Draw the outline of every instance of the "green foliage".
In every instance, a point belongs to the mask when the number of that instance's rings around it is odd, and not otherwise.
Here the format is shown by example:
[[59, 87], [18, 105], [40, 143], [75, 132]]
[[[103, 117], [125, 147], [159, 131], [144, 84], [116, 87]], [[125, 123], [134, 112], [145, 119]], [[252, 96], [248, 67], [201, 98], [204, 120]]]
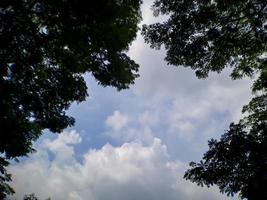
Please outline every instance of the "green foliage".
[[93, 75], [100, 85], [107, 86], [113, 86], [120, 90], [128, 87], [138, 75], [138, 65], [126, 55], [129, 45], [136, 35], [138, 29], [137, 25], [141, 18], [140, 13], [141, 0], [124, 0], [120, 1], [114, 0], [109, 1], [103, 0], [93, 1], [75, 0], [0, 0], [0, 128], [1, 132], [0, 139], [0, 153], [5, 153], [6, 157], [10, 158], [25, 155], [33, 150], [31, 146], [33, 141], [39, 137], [44, 129], [48, 129], [53, 132], [59, 132], [68, 126], [74, 125], [74, 118], [67, 116], [65, 112], [73, 101], [80, 102], [86, 99], [87, 93], [87, 88], [82, 75], [87, 72]]
[[237, 0], [233, 1], [217, 0], [155, 0], [153, 7], [154, 13], [156, 16], [160, 14], [168, 16], [167, 21], [150, 25], [144, 25], [142, 32], [146, 42], [150, 44], [152, 48], [160, 48], [163, 44], [167, 51], [166, 59], [169, 64], [189, 66], [196, 71], [196, 75], [200, 78], [206, 78], [211, 71], [220, 72], [226, 67], [232, 67], [232, 78], [241, 78], [245, 76], [253, 77], [254, 73], [258, 76], [253, 85], [252, 90], [255, 96], [248, 105], [243, 107], [243, 112], [247, 113], [247, 116], [237, 124], [232, 123], [226, 133], [218, 140], [213, 139], [209, 141], [209, 149], [204, 155], [203, 159], [198, 163], [193, 162], [189, 164], [191, 168], [185, 173], [185, 178], [197, 183], [202, 186], [205, 185], [210, 186], [215, 184], [219, 186], [221, 192], [230, 195], [240, 192], [241, 198], [254, 199], [267, 199], [266, 187], [267, 183], [267, 74], [267, 4], [266, 0]]
[[144, 25], [142, 31], [146, 42], [150, 44], [152, 48], [160, 48], [163, 44], [167, 50], [167, 54], [166, 59], [169, 64], [189, 66], [196, 71], [196, 75], [201, 78], [207, 77], [210, 71], [220, 72], [227, 66], [233, 67], [232, 78], [240, 78], [244, 76], [251, 76], [256, 71], [261, 68], [260, 56], [267, 51], [267, 27], [266, 23], [267, 11], [267, 5], [266, 0], [236, 0], [232, 1], [218, 0], [155, 0], [153, 7], [155, 15], [163, 14], [168, 16], [168, 20], [162, 23], [157, 23], [149, 25]]

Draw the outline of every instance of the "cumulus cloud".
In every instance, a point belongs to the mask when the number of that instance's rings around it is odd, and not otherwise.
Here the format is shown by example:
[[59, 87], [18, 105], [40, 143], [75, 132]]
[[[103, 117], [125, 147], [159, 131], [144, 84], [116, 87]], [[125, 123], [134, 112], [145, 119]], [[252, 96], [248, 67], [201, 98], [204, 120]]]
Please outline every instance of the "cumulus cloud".
[[[207, 79], [203, 80], [199, 80], [192, 69], [181, 66], [176, 66], [168, 65], [164, 59], [166, 52], [163, 47], [161, 50], [153, 50], [145, 43], [140, 33], [131, 48], [129, 54], [140, 66], [140, 76], [130, 90], [133, 96], [134, 102], [128, 100], [124, 101], [122, 99], [118, 105], [128, 105], [117, 108], [121, 113], [125, 113], [132, 121], [119, 131], [110, 131], [107, 126], [107, 135], [122, 142], [128, 142], [134, 140], [142, 140], [140, 133], [144, 129], [149, 130], [145, 137], [148, 138], [158, 137], [168, 146], [171, 156], [188, 161], [201, 158], [202, 154], [207, 150], [207, 140], [220, 137], [228, 127], [231, 121], [237, 122], [242, 116], [242, 106], [248, 103], [251, 96], [251, 92], [250, 88], [252, 84], [251, 80], [244, 78], [240, 80], [232, 80], [229, 75], [232, 69], [225, 69], [221, 74], [211, 73]], [[152, 0], [147, 0], [143, 5], [143, 23], [147, 24], [164, 20], [163, 18], [157, 19], [154, 18], [150, 9], [153, 2]]]
[[112, 115], [107, 117], [105, 124], [106, 122], [106, 126], [114, 130], [114, 131], [118, 131], [120, 130], [128, 124], [129, 120], [128, 116], [127, 115], [120, 112], [121, 111], [116, 110]]
[[[77, 120], [75, 129], [81, 130], [85, 130], [90, 138], [90, 145], [101, 144], [101, 145], [107, 141], [113, 143], [116, 139], [116, 144], [123, 144], [124, 142], [139, 141], [146, 142], [148, 145], [156, 137], [160, 138], [168, 147], [171, 156], [175, 156], [180, 159], [182, 157], [189, 161], [196, 159], [199, 160], [204, 152], [207, 150], [207, 140], [211, 138], [218, 138], [228, 127], [231, 121], [237, 122], [241, 117], [241, 112], [242, 106], [249, 102], [251, 81], [246, 79], [232, 81], [229, 75], [231, 69], [224, 70], [221, 74], [211, 73], [209, 77], [205, 80], [201, 80], [197, 79], [193, 70], [180, 66], [174, 66], [168, 65], [164, 60], [166, 53], [164, 49], [158, 51], [150, 49], [149, 45], [145, 44], [140, 33], [130, 49], [129, 54], [140, 66], [140, 76], [129, 90], [118, 93], [107, 88], [103, 89], [96, 84], [94, 79], [87, 83], [91, 86], [94, 85], [89, 100], [86, 104], [80, 105], [74, 115]], [[143, 23], [151, 23], [158, 20], [163, 20], [162, 18], [158, 19], [153, 18], [152, 11], [150, 10], [153, 0], [146, 0], [142, 6], [143, 16]], [[104, 136], [98, 132], [105, 133]], [[91, 108], [90, 112], [87, 108]]]
[[15, 196], [19, 200], [25, 194], [34, 192], [42, 198], [50, 197], [55, 200], [64, 200], [68, 199], [73, 200], [143, 200], [183, 200], [187, 199], [194, 200], [220, 200], [227, 198], [221, 195], [215, 188], [210, 189], [200, 188], [182, 179], [183, 174], [186, 167], [185, 164], [179, 161], [171, 161], [167, 151], [167, 147], [163, 145], [160, 139], [154, 138], [153, 143], [147, 146], [137, 142], [125, 143], [118, 147], [107, 144], [100, 149], [91, 149], [84, 154], [82, 162], [77, 161], [75, 157], [74, 146], [82, 141], [80, 136], [76, 131], [64, 132], [53, 140], [46, 140], [37, 146], [37, 153], [33, 154], [30, 159], [24, 161], [18, 164], [10, 166], [9, 170], [13, 173], [13, 185], [17, 192]]
[[106, 132], [104, 134], [118, 141], [123, 142], [137, 141], [145, 143], [149, 143], [153, 142], [153, 135], [152, 131], [150, 127], [151, 123], [154, 123], [155, 117], [153, 120], [153, 116], [150, 120], [148, 113], [146, 112], [142, 113], [137, 117], [132, 116], [130, 117], [127, 115], [117, 110], [111, 115], [107, 117], [105, 121], [106, 128]]

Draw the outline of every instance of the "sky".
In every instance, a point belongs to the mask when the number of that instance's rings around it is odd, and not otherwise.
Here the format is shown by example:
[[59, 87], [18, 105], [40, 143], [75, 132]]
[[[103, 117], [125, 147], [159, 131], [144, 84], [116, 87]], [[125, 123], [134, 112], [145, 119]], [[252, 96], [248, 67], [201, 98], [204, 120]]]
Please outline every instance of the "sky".
[[[14, 198], [21, 200], [24, 194], [35, 193], [41, 200], [49, 197], [53, 200], [176, 200], [218, 200], [237, 199], [237, 197], [230, 198], [225, 195], [220, 194], [217, 187], [203, 188], [183, 179], [184, 173], [188, 167], [188, 162], [200, 160], [204, 152], [208, 150], [207, 141], [212, 138], [219, 139], [232, 121], [237, 122], [242, 116], [241, 112], [242, 106], [249, 102], [251, 81], [246, 79], [238, 80], [230, 80], [229, 75], [231, 69], [224, 70], [221, 74], [211, 73], [208, 79], [202, 80], [197, 79], [194, 73], [190, 68], [169, 65], [164, 61], [165, 49], [153, 50], [145, 43], [139, 33], [128, 53], [140, 66], [139, 77], [130, 89], [119, 92], [115, 89], [109, 87], [103, 88], [88, 74], [84, 75], [87, 82], [89, 96], [86, 101], [79, 104], [73, 104], [67, 113], [76, 119], [75, 126], [68, 128], [59, 135], [47, 132], [34, 144], [36, 152], [18, 162], [14, 162], [8, 169], [12, 174], [13, 180], [12, 185], [16, 191]], [[142, 7], [143, 23], [151, 23], [157, 20], [164, 20], [154, 18], [150, 9], [152, 0], [146, 0]]]

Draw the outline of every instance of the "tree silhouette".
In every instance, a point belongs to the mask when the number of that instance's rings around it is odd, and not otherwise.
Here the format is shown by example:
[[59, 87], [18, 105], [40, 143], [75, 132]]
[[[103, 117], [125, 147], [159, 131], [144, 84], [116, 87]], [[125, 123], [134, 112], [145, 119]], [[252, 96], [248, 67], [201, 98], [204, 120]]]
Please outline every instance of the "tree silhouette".
[[126, 88], [134, 81], [138, 67], [125, 53], [130, 43], [136, 37], [137, 25], [140, 19], [140, 1], [111, 1], [101, 0], [94, 2], [79, 0], [57, 1], [51, 0], [47, 1], [41, 0], [5, 0], [0, 2], [0, 18], [1, 24], [0, 31], [0, 63], [1, 67], [0, 76], [0, 89], [1, 99], [0, 104], [1, 112], [0, 125], [1, 129], [0, 144], [0, 152], [5, 153], [7, 157], [12, 157], [24, 155], [31, 151], [31, 141], [39, 137], [43, 129], [48, 129], [54, 132], [59, 132], [64, 128], [74, 123], [74, 119], [65, 115], [65, 111], [73, 101], [82, 102], [87, 94], [85, 82], [82, 76], [85, 72], [91, 73], [101, 85], [106, 86], [110, 85], [120, 89]]
[[198, 163], [194, 162], [190, 163], [191, 168], [185, 173], [185, 178], [197, 183], [202, 186], [205, 185], [209, 186], [215, 184], [219, 186], [221, 192], [230, 195], [240, 192], [241, 197], [251, 200], [262, 199], [267, 199], [267, 193], [265, 189], [267, 184], [267, 58], [266, 54], [267, 48], [267, 2], [264, 0], [237, 0], [233, 1], [217, 0], [189, 0], [185, 1], [169, 0], [155, 0], [153, 7], [155, 15], [168, 15], [167, 21], [143, 26], [142, 34], [143, 34], [146, 42], [150, 44], [152, 48], [160, 48], [163, 44], [167, 51], [166, 59], [169, 64], [189, 66], [196, 71], [196, 75], [200, 78], [206, 78], [211, 71], [220, 72], [226, 67], [232, 67], [231, 77], [235, 79], [246, 76], [253, 77], [256, 73], [258, 76], [253, 85], [252, 90], [255, 96], [242, 111], [249, 114], [237, 124], [232, 123], [229, 128], [219, 141], [213, 139], [209, 141], [209, 149], [204, 155], [203, 159]]
[[138, 29], [137, 25], [141, 18], [140, 13], [141, 0], [124, 0], [120, 1], [114, 0], [107, 1], [103, 0], [93, 1], [77, 0], [0, 0], [0, 151], [7, 159], [25, 155], [33, 151], [31, 143], [39, 137], [44, 129], [48, 129], [53, 132], [59, 132], [63, 129], [74, 124], [74, 119], [66, 115], [66, 111], [72, 102], [80, 102], [86, 99], [87, 89], [83, 76], [86, 73], [90, 73], [101, 86], [114, 86], [119, 90], [127, 88], [137, 76], [138, 65], [125, 54], [129, 46], [135, 37]]
[[[34, 193], [31, 194], [28, 194], [24, 196], [23, 200], [39, 200], [39, 197], [38, 199]], [[51, 200], [51, 198], [47, 198], [46, 200]]]
[[189, 66], [196, 71], [196, 75], [201, 78], [207, 77], [210, 71], [221, 72], [226, 66], [233, 67], [232, 78], [240, 78], [246, 75], [251, 76], [254, 72], [262, 69], [266, 66], [261, 62], [259, 57], [266, 51], [266, 44], [267, 40], [266, 31], [266, 9], [267, 4], [265, 0], [237, 0], [233, 1], [219, 0], [189, 0], [185, 1], [169, 0], [155, 0], [153, 7], [154, 13], [156, 16], [160, 14], [165, 15], [169, 15], [167, 21], [143, 26], [142, 34], [143, 34], [146, 42], [150, 44], [152, 48], [160, 48], [163, 44], [167, 51], [166, 61], [170, 64], [177, 65]]
[[5, 168], [9, 163], [4, 158], [0, 156], [0, 199], [4, 199], [6, 195], [10, 195], [14, 193], [14, 190], [6, 183], [10, 181], [11, 181], [11, 175], [7, 173], [6, 169]]
[[209, 150], [204, 155], [203, 160], [198, 163], [194, 162], [190, 163], [191, 168], [185, 174], [185, 178], [195, 182], [200, 185], [204, 184], [208, 186], [215, 184], [219, 186], [221, 192], [226, 193], [229, 195], [240, 192], [242, 198], [253, 199], [267, 199], [267, 193], [266, 189], [267, 181], [267, 114], [266, 110], [267, 104], [267, 96], [263, 95], [253, 99], [248, 106], [244, 107], [244, 112], [246, 111], [250, 112], [250, 115], [242, 120], [237, 124], [232, 123], [226, 133], [222, 135], [219, 141], [213, 139], [209, 141]]
[[32, 193], [32, 194], [25, 195], [23, 199], [24, 200], [37, 200], [39, 199], [35, 196], [36, 195]]

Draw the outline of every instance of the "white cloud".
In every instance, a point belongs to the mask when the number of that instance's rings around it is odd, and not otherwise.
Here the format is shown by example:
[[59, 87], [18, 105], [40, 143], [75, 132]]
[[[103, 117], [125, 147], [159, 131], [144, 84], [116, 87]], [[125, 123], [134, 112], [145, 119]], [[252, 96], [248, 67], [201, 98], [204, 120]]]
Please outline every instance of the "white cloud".
[[[16, 198], [21, 199], [24, 194], [35, 192], [42, 199], [50, 197], [54, 200], [88, 200], [158, 200], [183, 200], [187, 199], [194, 200], [208, 200], [206, 199], [218, 200], [226, 199], [226, 197], [220, 195], [216, 189], [203, 189], [182, 179], [183, 174], [186, 167], [182, 162], [176, 161], [170, 161], [166, 146], [162, 144], [160, 139], [155, 138], [151, 145], [145, 146], [140, 143], [133, 142], [124, 144], [118, 147], [114, 147], [108, 144], [97, 150], [90, 150], [84, 154], [82, 162], [78, 162], [73, 153], [74, 145], [81, 141], [79, 134], [75, 132], [64, 132], [54, 140], [46, 140], [37, 147], [37, 153], [33, 154], [30, 159], [24, 161], [9, 168], [13, 175], [13, 187], [17, 190]], [[67, 152], [63, 162], [61, 157], [64, 152]], [[52, 153], [52, 158], [48, 155]]]
[[115, 131], [119, 131], [120, 130], [128, 124], [129, 120], [128, 116], [127, 115], [120, 112], [121, 111], [116, 110], [112, 115], [107, 117], [106, 122], [105, 122], [107, 127], [110, 128], [111, 128]]
[[140, 114], [139, 114], [138, 118], [138, 122], [143, 125], [154, 126], [158, 124], [159, 122], [159, 113], [158, 113], [155, 111], [149, 111], [147, 110], [145, 111]]
[[[145, 45], [141, 35], [139, 35], [129, 54], [140, 64], [140, 78], [137, 79], [135, 85], [131, 86], [131, 90], [138, 101], [139, 106], [142, 110], [137, 110], [134, 105], [128, 107], [134, 107], [127, 114], [132, 118], [137, 115], [135, 112], [146, 112], [143, 125], [146, 123], [148, 127], [152, 130], [153, 135], [162, 139], [168, 147], [172, 146], [171, 151], [175, 151], [176, 156], [181, 156], [178, 150], [175, 150], [175, 146], [179, 146], [179, 144], [186, 142], [188, 146], [196, 147], [190, 150], [195, 151], [187, 155], [189, 160], [192, 155], [196, 156], [200, 159], [201, 154], [207, 149], [207, 141], [211, 138], [218, 138], [228, 127], [231, 121], [237, 122], [242, 116], [241, 112], [243, 105], [247, 104], [251, 96], [251, 88], [252, 81], [248, 79], [236, 80], [232, 80], [229, 76], [232, 69], [225, 69], [221, 74], [213, 73], [205, 80], [199, 80], [192, 69], [181, 66], [176, 66], [168, 65], [164, 60], [166, 53], [164, 49], [158, 51], [150, 49], [148, 45]], [[148, 18], [144, 23], [150, 23], [152, 19]], [[121, 108], [121, 112], [126, 111]], [[155, 115], [156, 120], [152, 119]]]
[[123, 129], [119, 131], [109, 130], [107, 130], [104, 134], [114, 139], [123, 143], [126, 142], [136, 141], [137, 142], [142, 142], [146, 144], [151, 144], [149, 143], [153, 142], [153, 133], [150, 127], [146, 126], [134, 127], [128, 126]]
[[106, 128], [106, 132], [104, 134], [118, 141], [123, 142], [137, 141], [146, 143], [147, 144], [153, 142], [153, 135], [152, 131], [150, 127], [151, 123], [155, 122], [156, 118], [151, 117], [151, 119], [150, 120], [147, 112], [145, 112], [141, 114], [137, 117], [131, 116], [131, 121], [129, 116], [117, 110], [112, 114], [112, 115], [107, 117], [105, 121]]
[[[115, 138], [117, 144], [121, 144], [125, 142], [140, 141], [150, 144], [154, 137], [158, 137], [167, 145], [172, 156], [179, 158], [184, 157], [188, 161], [195, 159], [199, 160], [206, 149], [207, 151], [207, 140], [211, 138], [218, 138], [228, 128], [230, 121], [238, 121], [241, 117], [241, 109], [244, 104], [248, 103], [250, 96], [250, 91], [251, 81], [245, 79], [233, 81], [229, 78], [230, 70], [225, 70], [220, 74], [211, 73], [209, 77], [205, 80], [201, 80], [197, 79], [193, 70], [179, 66], [168, 66], [164, 59], [166, 53], [164, 50], [156, 51], [149, 48], [149, 45], [145, 44], [140, 33], [130, 49], [129, 54], [140, 66], [140, 75], [135, 84], [131, 86], [130, 90], [118, 93], [114, 90], [99, 88], [93, 79], [87, 84], [91, 86], [94, 85], [93, 90], [90, 96], [92, 101], [88, 101], [86, 106], [81, 107], [75, 116], [77, 120], [77, 129], [83, 129], [90, 133], [90, 144], [99, 143], [103, 144], [103, 140], [113, 143]], [[153, 18], [150, 8], [152, 4], [153, 0], [146, 0], [142, 6], [144, 23], [151, 23], [157, 20]], [[104, 137], [98, 137], [99, 132], [105, 132]], [[116, 110], [111, 116], [107, 117], [106, 114]], [[92, 108], [89, 113], [85, 109]], [[184, 151], [179, 151], [180, 147]], [[103, 123], [105, 130], [103, 130]]]
[[[225, 69], [221, 74], [214, 73], [210, 73], [209, 77], [205, 80], [199, 80], [192, 69], [181, 66], [176, 66], [168, 65], [164, 59], [166, 54], [164, 48], [158, 51], [150, 49], [148, 44], [145, 44], [141, 35], [139, 34], [137, 39], [133, 44], [129, 54], [133, 58], [140, 64], [140, 78], [137, 79], [135, 84], [131, 88], [133, 92], [137, 97], [142, 98], [143, 102], [142, 103], [146, 105], [146, 109], [154, 110], [155, 113], [160, 113], [159, 121], [164, 120], [162, 113], [165, 114], [168, 109], [169, 117], [174, 119], [178, 114], [183, 118], [190, 115], [195, 119], [200, 121], [203, 119], [211, 118], [212, 116], [227, 112], [229, 114], [228, 119], [230, 121], [238, 121], [241, 117], [241, 108], [248, 102], [251, 97], [250, 90], [252, 80], [247, 79], [237, 80], [232, 80], [229, 76], [232, 69]], [[156, 19], [154, 18], [150, 9], [153, 1], [149, 0], [142, 6], [144, 19], [143, 23], [148, 24], [153, 23], [157, 20], [163, 21], [163, 18]], [[187, 127], [189, 127], [189, 121], [186, 121]], [[179, 120], [176, 124], [182, 124]], [[174, 105], [168, 106], [169, 102]]]

